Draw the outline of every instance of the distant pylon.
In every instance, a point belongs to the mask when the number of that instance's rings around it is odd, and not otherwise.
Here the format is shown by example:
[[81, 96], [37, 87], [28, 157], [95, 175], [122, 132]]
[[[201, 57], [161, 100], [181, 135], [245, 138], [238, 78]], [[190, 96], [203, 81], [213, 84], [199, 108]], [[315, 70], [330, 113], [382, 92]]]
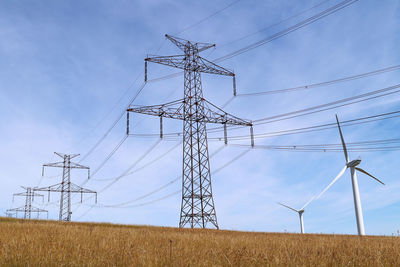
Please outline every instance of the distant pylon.
[[[182, 39], [166, 35], [168, 39], [184, 52], [184, 55], [164, 56], [154, 56], [145, 58], [145, 81], [147, 81], [147, 62], [152, 62], [177, 68], [184, 70], [184, 98], [165, 104], [150, 106], [131, 107], [126, 111], [156, 116], [160, 117], [160, 135], [162, 139], [162, 117], [183, 120], [183, 167], [182, 198], [179, 227], [205, 228], [209, 226], [218, 229], [217, 217], [212, 193], [209, 156], [207, 138], [206, 123], [213, 123], [222, 124], [224, 128], [225, 145], [227, 142], [226, 125], [251, 126], [252, 145], [254, 145], [251, 122], [231, 115], [222, 110], [203, 98], [201, 79], [201, 72], [205, 73], [229, 76], [233, 77], [234, 96], [236, 94], [235, 77], [234, 73], [199, 56], [199, 53], [215, 46], [215, 44], [201, 43], [195, 43]], [[129, 134], [129, 124], [127, 130]]]
[[42, 175], [44, 175], [44, 167], [52, 167], [63, 168], [62, 182], [51, 186], [38, 188], [34, 188], [34, 191], [48, 192], [48, 201], [50, 201], [50, 192], [61, 192], [60, 203], [59, 221], [71, 221], [71, 193], [81, 193], [81, 203], [82, 201], [84, 193], [91, 193], [95, 194], [97, 204], [97, 192], [87, 189], [81, 187], [71, 182], [71, 169], [88, 169], [88, 180], [90, 176], [90, 168], [86, 166], [77, 163], [71, 162], [71, 159], [80, 155], [78, 154], [74, 154], [72, 155], [55, 152], [55, 154], [62, 158], [64, 161], [53, 163], [48, 163], [43, 165], [42, 171]]
[[32, 206], [32, 202], [34, 201], [34, 197], [43, 197], [43, 195], [35, 193], [32, 187], [21, 187], [26, 190], [25, 192], [13, 194], [13, 202], [15, 196], [25, 196], [25, 206], [17, 208], [9, 209], [6, 212], [7, 217], [11, 217], [14, 212], [17, 218], [18, 216], [18, 212], [23, 212], [24, 214], [24, 219], [31, 219], [31, 215], [34, 211], [35, 212], [37, 213], [37, 217], [39, 217], [39, 213], [44, 212], [46, 212], [48, 218], [48, 211], [43, 209], [35, 208], [37, 207]]

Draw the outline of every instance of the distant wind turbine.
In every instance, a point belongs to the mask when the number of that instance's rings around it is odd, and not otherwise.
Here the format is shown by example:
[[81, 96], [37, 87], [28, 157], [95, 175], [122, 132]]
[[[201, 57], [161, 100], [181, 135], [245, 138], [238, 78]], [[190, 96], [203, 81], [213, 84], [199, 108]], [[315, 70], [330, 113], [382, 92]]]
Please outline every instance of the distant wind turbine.
[[278, 204], [289, 209], [294, 211], [298, 213], [299, 214], [300, 224], [300, 229], [302, 234], [304, 234], [304, 225], [303, 218], [304, 208], [310, 203], [308, 203], [302, 207], [302, 208], [298, 210], [286, 205], [282, 203], [277, 202], [277, 204]]
[[362, 211], [360, 196], [358, 184], [356, 170], [363, 173], [367, 175], [384, 185], [384, 183], [377, 178], [357, 166], [361, 163], [361, 158], [355, 160], [349, 161], [348, 153], [346, 147], [338, 118], [336, 114], [336, 119], [343, 149], [345, 157], [346, 163], [344, 167], [336, 177], [332, 181], [316, 198], [317, 199], [331, 187], [345, 172], [349, 167], [350, 169], [352, 184], [353, 194], [355, 210], [357, 224], [358, 234], [361, 235], [365, 235], [365, 231], [364, 226]]

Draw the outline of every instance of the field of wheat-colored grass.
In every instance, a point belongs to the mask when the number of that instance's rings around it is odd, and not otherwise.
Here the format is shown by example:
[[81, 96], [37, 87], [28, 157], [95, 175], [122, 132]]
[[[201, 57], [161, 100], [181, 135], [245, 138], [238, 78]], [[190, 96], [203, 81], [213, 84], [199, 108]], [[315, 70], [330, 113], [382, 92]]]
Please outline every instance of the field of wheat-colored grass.
[[187, 229], [141, 226], [130, 226], [106, 224], [78, 223], [63, 223], [51, 221], [20, 220], [5, 218], [0, 218], [0, 263], [4, 266], [232, 266], [393, 266], [400, 266], [400, 237], [394, 237], [327, 235], [238, 232], [217, 230]]

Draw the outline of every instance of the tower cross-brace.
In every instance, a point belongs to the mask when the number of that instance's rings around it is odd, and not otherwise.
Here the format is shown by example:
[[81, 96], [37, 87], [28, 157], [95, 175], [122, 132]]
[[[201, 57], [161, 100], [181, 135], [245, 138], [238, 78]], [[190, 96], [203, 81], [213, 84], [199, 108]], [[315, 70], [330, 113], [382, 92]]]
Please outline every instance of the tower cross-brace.
[[88, 179], [90, 176], [90, 168], [86, 166], [77, 163], [71, 162], [71, 159], [80, 155], [78, 154], [74, 154], [72, 155], [55, 152], [55, 154], [62, 158], [64, 161], [53, 163], [48, 163], [43, 165], [42, 171], [42, 175], [44, 175], [44, 167], [53, 167], [62, 168], [63, 170], [62, 182], [51, 186], [39, 188], [34, 188], [34, 191], [41, 191], [48, 192], [48, 200], [50, 200], [50, 192], [61, 192], [60, 200], [60, 204], [59, 221], [71, 221], [71, 193], [81, 193], [81, 201], [82, 203], [83, 193], [91, 193], [95, 194], [97, 204], [97, 192], [95, 191], [83, 188], [71, 182], [71, 169], [84, 169], [88, 170]]
[[[177, 68], [184, 70], [184, 95], [183, 99], [160, 105], [131, 107], [126, 111], [156, 116], [160, 116], [160, 137], [162, 137], [162, 117], [183, 120], [183, 165], [182, 198], [179, 227], [203, 228], [210, 227], [218, 229], [218, 225], [212, 192], [206, 124], [211, 123], [223, 124], [225, 132], [225, 144], [227, 143], [226, 130], [226, 125], [235, 125], [250, 126], [252, 131], [252, 122], [238, 118], [223, 111], [203, 98], [201, 78], [201, 72], [205, 73], [229, 76], [233, 77], [234, 95], [236, 95], [235, 77], [234, 73], [199, 56], [200, 52], [215, 46], [215, 44], [201, 43], [193, 43], [187, 40], [166, 35], [168, 39], [184, 52], [184, 55], [164, 56], [154, 56], [145, 58], [145, 81], [147, 81], [147, 62], [152, 62]], [[253, 135], [251, 144], [254, 145]]]

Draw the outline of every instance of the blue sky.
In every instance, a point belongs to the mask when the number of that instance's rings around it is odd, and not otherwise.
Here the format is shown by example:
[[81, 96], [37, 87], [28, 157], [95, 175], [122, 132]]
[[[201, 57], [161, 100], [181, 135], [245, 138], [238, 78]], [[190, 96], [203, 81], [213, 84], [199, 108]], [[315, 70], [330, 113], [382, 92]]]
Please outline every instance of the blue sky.
[[[175, 34], [228, 5], [230, 1], [152, 1], [1, 1], [0, 6], [0, 112], [1, 119], [0, 145], [0, 212], [23, 204], [23, 198], [12, 203], [12, 193], [21, 191], [19, 186], [45, 186], [58, 183], [60, 170], [50, 169], [41, 180], [41, 164], [58, 160], [52, 152], [86, 154], [123, 110], [143, 81], [144, 58], [149, 54], [172, 55], [181, 52], [171, 43], [165, 41], [164, 34]], [[360, 0], [353, 5], [293, 33], [219, 64], [236, 72], [238, 93], [273, 90], [320, 82], [367, 72], [400, 64], [400, 2], [395, 0], [382, 1]], [[254, 149], [229, 166], [213, 175], [213, 193], [220, 228], [252, 231], [299, 232], [298, 215], [275, 204], [278, 200], [298, 208], [330, 182], [345, 164], [342, 153], [308, 153]], [[216, 50], [204, 51], [203, 56], [212, 60], [273, 34], [339, 1], [327, 1], [319, 7], [233, 44], [228, 43], [280, 21], [324, 1], [268, 1], [242, 0], [207, 20], [179, 34], [183, 38], [196, 41], [217, 43]], [[396, 168], [400, 163], [398, 152], [349, 153], [351, 158], [362, 157], [362, 167], [382, 179], [387, 185], [382, 186], [364, 175], [358, 175], [367, 234], [393, 234], [400, 228], [400, 184]], [[253, 120], [325, 103], [398, 84], [399, 70], [372, 77], [298, 92], [266, 96], [236, 98], [224, 109], [235, 115]], [[169, 154], [149, 167], [123, 178], [99, 195], [99, 204], [110, 205], [134, 199], [150, 192], [181, 175], [181, 149], [177, 140], [163, 140], [137, 167], [142, 166], [173, 147], [178, 147]], [[323, 197], [309, 205], [304, 215], [306, 232], [356, 234], [350, 174], [346, 173]], [[94, 208], [85, 214], [94, 199], [87, 199], [83, 205], [74, 204], [72, 218], [85, 221], [177, 226], [179, 221], [180, 198], [178, 194], [153, 204], [127, 208]], [[255, 127], [255, 134], [335, 122], [334, 113], [344, 120], [398, 110], [400, 97], [393, 95], [311, 115]], [[109, 182], [94, 180], [117, 177], [159, 140], [155, 138], [129, 137], [118, 151], [85, 187], [98, 191]], [[398, 118], [342, 128], [346, 142], [399, 138], [400, 123]], [[183, 79], [179, 77], [147, 84], [134, 103], [138, 105], [156, 104], [183, 98]], [[282, 145], [340, 143], [337, 129], [256, 140], [256, 144], [278, 144]], [[220, 106], [232, 97], [232, 80], [228, 77], [202, 75], [204, 97]], [[125, 121], [121, 120], [100, 146], [81, 163], [95, 169], [125, 134]], [[131, 117], [133, 133], [158, 133], [158, 119], [135, 115]], [[243, 152], [243, 148], [227, 146], [211, 159], [211, 168], [216, 169]], [[180, 189], [179, 181], [154, 194], [131, 204], [138, 205], [161, 198]], [[50, 203], [34, 205], [48, 209], [50, 219], [57, 219], [59, 194], [52, 194]], [[172, 68], [149, 64], [149, 79], [176, 72]], [[182, 131], [182, 122], [165, 119], [165, 132]], [[80, 185], [85, 180], [85, 172], [73, 170], [72, 181]], [[210, 153], [222, 147], [224, 143], [210, 141]], [[247, 135], [248, 129], [232, 131], [228, 135]], [[222, 137], [220, 132], [208, 137]]]

